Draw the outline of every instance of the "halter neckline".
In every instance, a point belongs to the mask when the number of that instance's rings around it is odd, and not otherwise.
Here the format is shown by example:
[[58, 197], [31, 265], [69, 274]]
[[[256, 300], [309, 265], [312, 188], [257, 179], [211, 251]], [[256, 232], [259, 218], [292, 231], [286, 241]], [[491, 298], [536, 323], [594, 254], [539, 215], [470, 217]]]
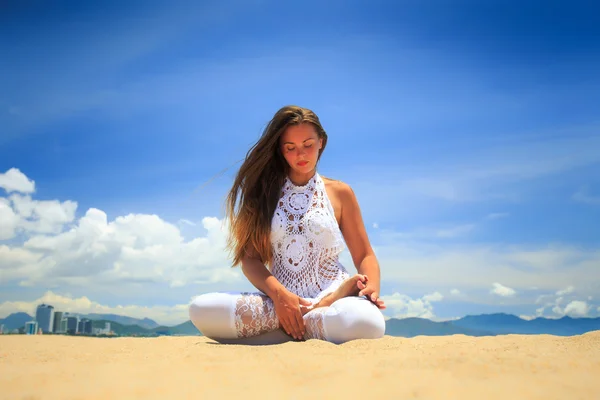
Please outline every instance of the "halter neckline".
[[303, 185], [297, 185], [293, 183], [289, 177], [289, 176], [290, 175], [286, 176], [286, 182], [292, 189], [299, 190], [303, 190], [309, 187], [311, 184], [314, 185], [316, 181], [318, 176], [318, 172], [315, 171], [314, 175]]

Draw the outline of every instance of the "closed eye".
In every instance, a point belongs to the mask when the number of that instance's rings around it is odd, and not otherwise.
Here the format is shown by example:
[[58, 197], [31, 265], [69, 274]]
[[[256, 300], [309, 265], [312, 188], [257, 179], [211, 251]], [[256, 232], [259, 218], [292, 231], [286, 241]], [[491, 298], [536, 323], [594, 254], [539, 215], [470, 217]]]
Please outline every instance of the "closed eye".
[[[305, 148], [309, 148], [313, 146], [314, 143], [311, 143], [307, 145], [304, 145]], [[287, 147], [286, 149], [287, 151], [291, 151], [295, 150], [295, 146], [294, 148], [291, 148]]]

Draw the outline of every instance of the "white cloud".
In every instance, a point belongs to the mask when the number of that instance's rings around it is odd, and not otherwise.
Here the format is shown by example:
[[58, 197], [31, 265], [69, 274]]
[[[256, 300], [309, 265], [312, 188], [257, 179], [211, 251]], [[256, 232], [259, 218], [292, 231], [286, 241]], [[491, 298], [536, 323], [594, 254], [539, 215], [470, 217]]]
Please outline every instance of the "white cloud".
[[205, 237], [198, 237], [185, 243], [178, 228], [154, 215], [132, 214], [118, 218], [109, 222], [105, 213], [97, 209], [90, 209], [70, 230], [54, 235], [34, 235], [21, 246], [4, 248], [4, 256], [0, 258], [0, 268], [3, 272], [3, 278], [8, 281], [21, 280], [20, 284], [28, 286], [69, 284], [101, 286], [143, 281], [169, 284], [174, 287], [186, 284], [231, 281], [237, 281], [240, 276], [239, 269], [230, 269], [225, 250], [225, 228], [218, 218], [204, 218], [201, 223], [208, 232]]
[[17, 228], [19, 224], [20, 218], [12, 209], [8, 200], [4, 198], [0, 198], [0, 240], [5, 240], [13, 238], [16, 234]]
[[541, 291], [556, 291], [567, 283], [578, 288], [578, 293], [584, 296], [596, 294], [600, 283], [600, 275], [596, 272], [600, 261], [600, 249], [555, 244], [538, 246], [520, 245], [439, 243], [403, 239], [396, 234], [386, 232], [374, 237], [379, 261], [382, 269], [382, 276], [393, 282], [422, 287], [445, 287], [449, 289], [453, 287], [479, 289], [488, 286], [490, 282], [499, 282], [516, 291], [524, 292], [535, 286]]
[[563, 296], [567, 294], [573, 293], [574, 289], [574, 287], [573, 286], [569, 286], [564, 289], [557, 291], [556, 294], [558, 296]]
[[493, 289], [489, 292], [503, 297], [511, 297], [515, 295], [516, 293], [514, 289], [501, 285], [503, 284], [497, 283], [493, 283]]
[[185, 219], [181, 219], [178, 221], [179, 225], [181, 225], [196, 226], [197, 224], [189, 220]]
[[379, 227], [378, 223], [374, 222], [376, 223], [372, 223], [374, 224], [372, 225], [374, 229], [378, 229]]
[[85, 314], [94, 313], [122, 315], [135, 318], [149, 318], [155, 320], [157, 323], [167, 325], [175, 325], [184, 322], [189, 319], [188, 312], [188, 304], [179, 304], [171, 306], [159, 305], [161, 306], [119, 305], [112, 307], [100, 304], [84, 296], [77, 298], [57, 294], [51, 291], [47, 291], [44, 295], [33, 301], [7, 301], [0, 304], [0, 317], [4, 317], [15, 312], [25, 312], [34, 317], [37, 305], [44, 303], [54, 306], [55, 311], [59, 311]]
[[564, 311], [563, 310], [560, 306], [556, 305], [552, 308], [552, 312], [559, 315], [564, 315]]
[[519, 315], [520, 318], [526, 320], [532, 320], [538, 317], [536, 316], [538, 315]]
[[46, 200], [42, 201], [34, 200], [28, 195], [23, 195], [15, 193], [6, 198], [0, 196], [0, 240], [13, 239], [20, 231], [26, 234], [35, 233], [39, 233], [56, 234], [61, 232], [67, 224], [71, 223], [75, 218], [75, 214], [77, 207], [77, 203], [72, 201], [66, 201], [62, 202], [55, 200]]
[[8, 198], [12, 203], [13, 209], [20, 218], [18, 225], [18, 229], [28, 232], [43, 233], [58, 233], [62, 231], [64, 226], [74, 220], [77, 207], [77, 203], [72, 201], [66, 201], [62, 202], [55, 200], [43, 200], [45, 201], [32, 200], [30, 196], [25, 196], [14, 194]]
[[535, 304], [539, 304], [545, 301], [545, 299], [546, 299], [553, 296], [554, 295], [544, 294], [543, 295], [539, 295], [535, 301]]
[[600, 195], [593, 195], [589, 193], [589, 186], [584, 186], [572, 196], [572, 199], [578, 202], [589, 204], [598, 205], [600, 205]]
[[386, 240], [404, 241], [408, 240], [423, 239], [451, 239], [463, 236], [474, 230], [478, 226], [475, 224], [460, 224], [458, 225], [450, 225], [435, 227], [426, 227], [420, 228], [407, 232], [398, 232], [384, 231], [381, 235], [386, 237]]
[[[3, 281], [30, 287], [65, 288], [71, 285], [88, 288], [90, 294], [110, 287], [112, 293], [126, 293], [132, 284], [149, 283], [163, 284], [165, 288], [205, 283], [207, 290], [217, 284], [228, 289], [234, 289], [246, 282], [239, 269], [231, 269], [224, 250], [226, 228], [221, 220], [213, 217], [204, 218], [201, 223], [207, 234], [187, 240], [183, 239], [177, 223], [188, 225], [183, 218], [173, 225], [156, 215], [134, 214], [117, 217], [111, 222], [102, 210], [90, 208], [83, 217], [75, 220], [76, 202], [38, 201], [27, 195], [14, 194], [0, 200], [0, 234], [11, 239], [19, 229], [28, 236], [24, 243], [0, 245], [0, 271]], [[454, 296], [462, 295], [458, 288], [477, 291], [496, 281], [491, 293], [508, 298], [533, 286], [562, 295], [544, 306], [562, 313], [562, 305], [576, 299], [567, 296], [577, 287], [581, 296], [587, 296], [600, 282], [596, 273], [600, 260], [600, 251], [557, 245], [534, 248], [517, 246], [473, 245], [441, 245], [409, 240], [399, 241], [396, 233], [376, 231], [383, 245], [374, 246], [386, 281], [425, 287], [440, 287]], [[391, 310], [398, 315], [425, 316], [435, 319], [432, 303], [444, 299], [440, 292], [435, 292], [413, 300], [409, 297], [390, 297], [397, 307]], [[345, 266], [352, 266], [352, 260], [346, 251], [340, 257]], [[543, 304], [542, 300], [553, 295], [541, 295], [535, 303]], [[575, 314], [580, 306], [574, 304], [568, 311]], [[564, 288], [565, 283], [572, 285]]]
[[420, 318], [435, 319], [435, 315], [433, 309], [432, 302], [443, 300], [443, 296], [438, 292], [425, 295], [419, 299], [413, 299], [406, 295], [397, 292], [391, 295], [382, 296], [387, 308], [388, 312], [392, 314], [392, 317], [397, 318], [418, 317]]
[[589, 305], [584, 301], [580, 301], [576, 300], [571, 302], [566, 306], [564, 310], [564, 314], [573, 317], [583, 317], [587, 315], [590, 310]]
[[465, 225], [460, 225], [445, 229], [440, 229], [435, 232], [435, 236], [439, 238], [453, 238], [457, 237], [462, 236], [472, 231], [476, 226], [475, 224], [463, 224]]
[[545, 312], [545, 307], [541, 307], [536, 309], [536, 316], [540, 317], [543, 316], [544, 310]]
[[503, 213], [491, 213], [486, 216], [486, 219], [493, 220], [498, 219], [505, 218], [509, 216], [509, 213], [505, 212], [501, 212]]
[[[574, 286], [570, 285], [562, 289], [558, 290], [553, 294], [544, 294], [537, 297], [536, 304], [545, 303], [544, 305], [536, 310], [537, 316], [544, 316], [544, 311], [549, 308], [555, 315], [546, 317], [561, 317], [567, 315], [574, 317], [587, 316], [594, 306], [588, 304], [586, 301], [578, 299], [576, 295]], [[590, 301], [595, 297], [592, 296], [587, 296], [587, 300]], [[566, 306], [562, 307], [564, 303]]]
[[[435, 163], [427, 162], [396, 165], [381, 174], [381, 166], [371, 166], [362, 163], [353, 165], [347, 174], [365, 177], [354, 185], [364, 207], [368, 208], [370, 218], [389, 218], [391, 212], [395, 218], [419, 212], [426, 216], [429, 208], [450, 203], [463, 203], [489, 201], [501, 201], [506, 204], [530, 199], [542, 187], [548, 187], [543, 178], [561, 175], [578, 168], [591, 166], [600, 162], [600, 138], [597, 125], [571, 129], [568, 134], [564, 132], [541, 132], [532, 138], [521, 135], [507, 136], [496, 146], [481, 147], [483, 151], [467, 153], [454, 152], [440, 155]], [[397, 198], [403, 198], [403, 208], [397, 205]], [[559, 185], [562, 179], [555, 179], [550, 184]], [[532, 153], [536, 154], [535, 158], [530, 157]]]
[[429, 302], [437, 302], [442, 300], [443, 299], [443, 295], [442, 294], [438, 292], [436, 292], [423, 296], [422, 300]]
[[35, 182], [31, 180], [17, 168], [12, 168], [4, 173], [0, 173], [0, 188], [2, 188], [9, 193], [14, 192], [29, 193], [33, 193], [35, 190]]
[[[13, 239], [20, 231], [24, 237], [23, 242], [0, 245], [0, 271], [3, 283], [12, 283], [31, 287], [42, 286], [46, 288], [61, 287], [72, 285], [98, 290], [109, 287], [114, 294], [115, 288], [127, 292], [130, 284], [149, 283], [165, 284], [172, 287], [195, 284], [211, 284], [240, 281], [241, 275], [239, 269], [231, 269], [225, 248], [226, 230], [223, 221], [213, 217], [202, 218], [202, 224], [207, 233], [185, 242], [178, 227], [155, 215], [133, 214], [118, 217], [110, 221], [102, 210], [90, 208], [81, 219], [75, 220], [76, 202], [70, 201], [46, 200], [42, 201], [34, 200], [28, 195], [13, 193], [8, 199], [0, 197], [0, 240]], [[19, 177], [20, 181], [30, 182], [22, 173], [11, 172], [8, 177]]]
[[587, 302], [579, 300], [574, 300], [570, 302], [563, 308], [557, 302], [552, 309], [553, 312], [560, 317], [565, 316], [576, 317], [586, 317], [591, 310], [591, 306]]

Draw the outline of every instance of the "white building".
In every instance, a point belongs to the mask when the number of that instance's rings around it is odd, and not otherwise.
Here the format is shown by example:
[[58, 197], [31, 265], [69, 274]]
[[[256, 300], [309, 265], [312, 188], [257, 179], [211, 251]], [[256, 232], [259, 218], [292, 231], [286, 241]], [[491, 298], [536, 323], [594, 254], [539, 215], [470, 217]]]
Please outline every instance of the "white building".
[[110, 322], [105, 322], [105, 327], [103, 328], [94, 328], [92, 329], [92, 333], [96, 335], [109, 334], [111, 331], [111, 327]]
[[67, 333], [67, 329], [68, 319], [65, 315], [61, 319], [60, 323], [60, 327], [59, 329], [60, 333]]
[[38, 322], [36, 321], [30, 321], [25, 323], [25, 333], [28, 335], [37, 334], [38, 332]]

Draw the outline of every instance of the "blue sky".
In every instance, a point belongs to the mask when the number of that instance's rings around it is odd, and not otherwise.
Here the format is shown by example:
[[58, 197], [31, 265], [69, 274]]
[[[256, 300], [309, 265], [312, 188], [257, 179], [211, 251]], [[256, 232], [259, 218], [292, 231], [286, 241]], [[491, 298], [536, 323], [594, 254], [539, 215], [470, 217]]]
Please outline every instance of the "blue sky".
[[[261, 1], [230, 2], [104, 2], [100, 4], [65, 2], [11, 2], [0, 11], [0, 47], [6, 55], [0, 62], [0, 318], [44, 300], [75, 310], [118, 310], [168, 323], [185, 320], [185, 306], [193, 296], [207, 291], [252, 289], [237, 270], [231, 271], [219, 250], [223, 233], [215, 222], [223, 217], [222, 203], [238, 164], [276, 110], [287, 103], [313, 108], [330, 136], [319, 173], [348, 182], [355, 190], [372, 243], [380, 259], [390, 316], [413, 315], [444, 319], [475, 313], [503, 311], [525, 316], [599, 316], [600, 312], [600, 98], [600, 10], [590, 2], [428, 1], [345, 1], [289, 3]], [[202, 185], [227, 167], [232, 167], [206, 185]], [[347, 269], [355, 269], [345, 253]]]

